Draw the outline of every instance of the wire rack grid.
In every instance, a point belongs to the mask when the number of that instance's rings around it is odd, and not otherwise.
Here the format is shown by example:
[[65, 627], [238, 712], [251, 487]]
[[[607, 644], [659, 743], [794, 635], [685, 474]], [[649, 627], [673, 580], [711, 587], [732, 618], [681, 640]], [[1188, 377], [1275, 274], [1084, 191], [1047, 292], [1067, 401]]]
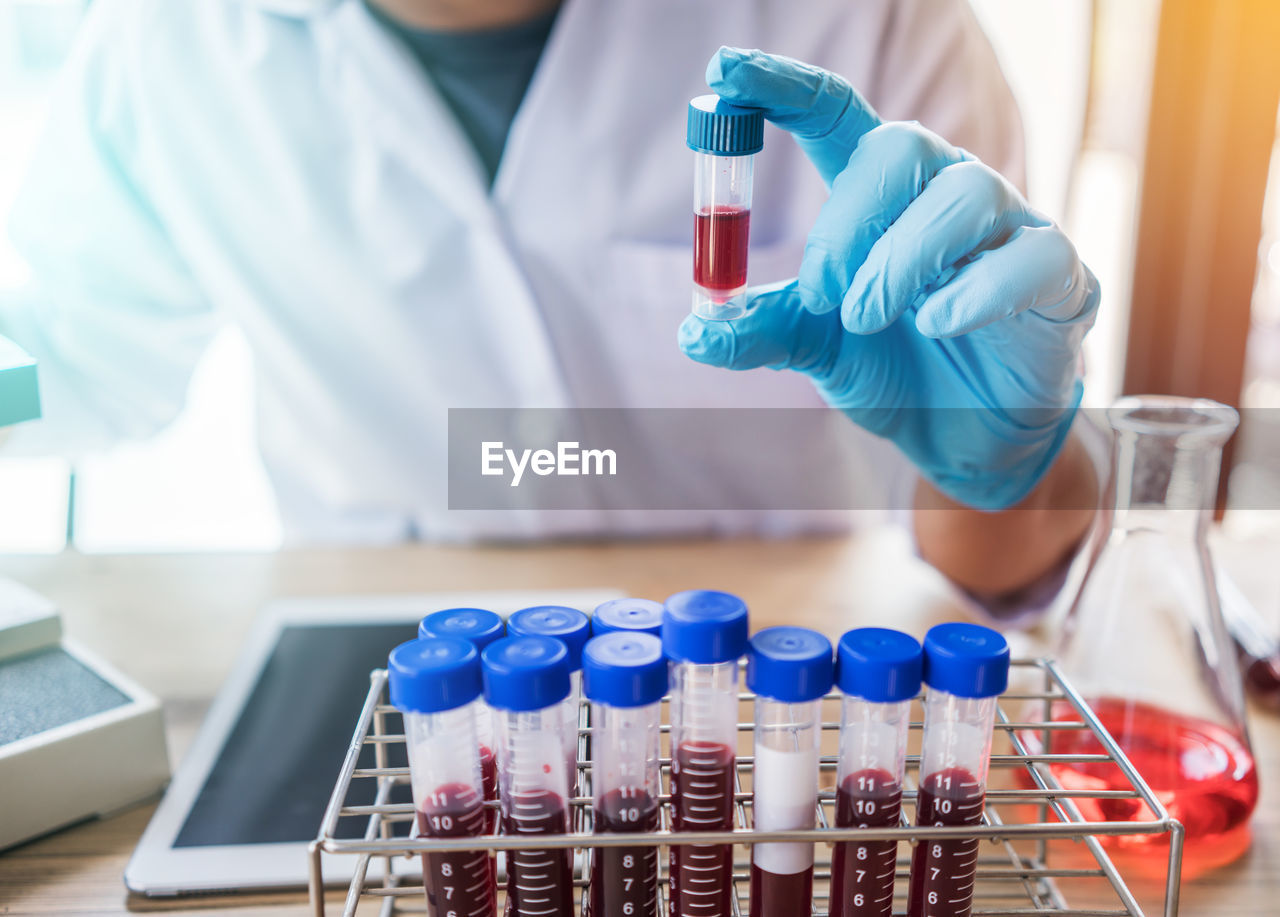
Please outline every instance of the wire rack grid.
[[[738, 755], [735, 779], [735, 830], [672, 833], [669, 792], [660, 796], [660, 831], [631, 834], [592, 834], [587, 703], [579, 713], [579, 795], [571, 802], [573, 831], [565, 835], [529, 837], [495, 835], [441, 839], [404, 835], [403, 826], [415, 823], [414, 805], [392, 800], [392, 789], [409, 784], [409, 768], [390, 766], [392, 751], [405, 743], [403, 732], [387, 728], [400, 716], [386, 701], [386, 671], [372, 672], [370, 688], [316, 839], [310, 844], [309, 889], [314, 917], [327, 917], [323, 855], [346, 854], [357, 858], [341, 915], [353, 917], [363, 902], [378, 900], [380, 917], [426, 912], [424, 888], [393, 867], [395, 859], [439, 851], [571, 848], [584, 855], [593, 847], [725, 843], [735, 844], [733, 916], [746, 917], [751, 844], [758, 842], [795, 841], [816, 843], [813, 917], [826, 917], [831, 844], [844, 841], [959, 839], [975, 837], [987, 841], [987, 853], [979, 857], [973, 917], [1026, 917], [1049, 914], [1079, 917], [1147, 917], [1103, 845], [1105, 837], [1168, 835], [1151, 849], [1166, 852], [1163, 917], [1178, 915], [1183, 830], [1133, 767], [1092, 710], [1049, 659], [1014, 660], [1011, 684], [1040, 684], [1040, 689], [1002, 695], [998, 708], [991, 780], [981, 825], [970, 827], [915, 827], [906, 814], [916, 799], [911, 776], [919, 767], [919, 754], [908, 755], [908, 781], [899, 828], [835, 828], [835, 822], [838, 716], [823, 715], [823, 752], [820, 762], [825, 789], [820, 791], [814, 830], [763, 831], [751, 829], [751, 755]], [[1063, 786], [1058, 773], [1074, 765], [1116, 768], [1124, 781], [1119, 787]], [[1107, 903], [1071, 908], [1059, 886], [1089, 880], [1101, 885]], [[1094, 753], [1051, 754], [1050, 736], [1065, 730], [1089, 731]], [[1142, 818], [1119, 821], [1086, 820], [1081, 804], [1137, 808]], [[894, 914], [902, 913], [910, 860], [899, 856]], [[375, 781], [372, 804], [353, 804], [349, 798], [355, 783]], [[363, 829], [355, 838], [337, 836], [338, 819], [362, 819]], [[659, 883], [659, 914], [667, 914], [665, 865]], [[1075, 841], [1068, 856], [1052, 856], [1059, 840]], [[360, 766], [361, 751], [372, 746], [375, 767]], [[910, 723], [917, 749], [922, 723], [917, 714]], [[662, 757], [664, 788], [669, 788], [670, 757]], [[749, 711], [752, 694], [742, 693], [740, 707]], [[739, 730], [748, 738], [754, 724], [740, 721]], [[823, 701], [838, 706], [837, 693]], [[588, 880], [578, 876], [579, 893]]]

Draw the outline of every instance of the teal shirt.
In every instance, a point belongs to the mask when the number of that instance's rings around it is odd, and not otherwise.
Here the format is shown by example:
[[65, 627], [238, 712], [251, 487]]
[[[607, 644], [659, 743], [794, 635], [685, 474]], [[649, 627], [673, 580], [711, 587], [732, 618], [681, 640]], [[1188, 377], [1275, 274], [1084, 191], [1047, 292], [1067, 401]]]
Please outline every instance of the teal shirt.
[[369, 3], [369, 9], [412, 53], [449, 107], [480, 158], [491, 185], [497, 171], [510, 126], [534, 72], [555, 20], [556, 11], [513, 26], [471, 31], [442, 31], [418, 29], [400, 23]]

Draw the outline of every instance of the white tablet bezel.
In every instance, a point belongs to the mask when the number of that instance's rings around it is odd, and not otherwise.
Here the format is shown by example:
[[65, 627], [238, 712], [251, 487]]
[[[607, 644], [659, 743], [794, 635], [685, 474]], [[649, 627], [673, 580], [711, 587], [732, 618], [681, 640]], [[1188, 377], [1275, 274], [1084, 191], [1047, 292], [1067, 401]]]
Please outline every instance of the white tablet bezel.
[[[587, 609], [622, 594], [614, 589], [434, 593], [409, 595], [342, 596], [280, 599], [266, 605], [258, 616], [241, 651], [129, 861], [124, 874], [125, 885], [135, 893], [158, 897], [204, 892], [304, 888], [307, 884], [308, 842], [176, 848], [172, 846], [283, 629], [287, 625], [414, 622], [433, 609], [456, 607], [485, 607], [506, 616], [520, 608], [542, 604], [558, 604]], [[355, 857], [324, 855], [325, 881], [340, 884], [350, 883]], [[421, 868], [416, 863], [405, 863], [407, 869]]]

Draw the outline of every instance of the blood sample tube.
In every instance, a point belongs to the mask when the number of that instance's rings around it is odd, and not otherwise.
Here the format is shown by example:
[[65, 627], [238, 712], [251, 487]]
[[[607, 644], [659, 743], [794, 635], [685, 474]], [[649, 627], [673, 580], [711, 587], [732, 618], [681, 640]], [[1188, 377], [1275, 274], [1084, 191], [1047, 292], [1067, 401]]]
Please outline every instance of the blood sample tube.
[[[665, 602], [662, 635], [663, 650], [671, 662], [671, 778], [673, 829], [677, 831], [732, 830], [733, 821], [738, 705], [738, 664], [747, 647], [748, 611], [742, 600], [725, 592], [693, 590], [675, 594]], [[732, 844], [674, 844], [670, 846], [669, 889], [670, 917], [730, 917], [732, 901]]]
[[567, 648], [571, 682], [570, 695], [565, 699], [563, 712], [568, 725], [566, 751], [573, 795], [578, 795], [579, 781], [579, 760], [585, 761], [588, 757], [586, 748], [579, 749], [579, 735], [588, 725], [582, 707], [582, 651], [591, 634], [591, 621], [583, 612], [567, 606], [545, 605], [526, 608], [512, 614], [507, 623], [508, 634], [512, 636], [547, 636], [561, 640]]
[[[668, 667], [659, 638], [645, 633], [619, 631], [591, 638], [584, 652], [584, 690], [591, 703], [593, 812], [595, 832], [620, 833], [653, 832], [659, 825], [661, 701], [668, 688]], [[658, 849], [655, 845], [628, 847], [599, 847], [592, 850], [588, 897], [590, 917], [657, 917]]]
[[[919, 642], [909, 635], [883, 628], [860, 628], [843, 634], [836, 649], [836, 682], [842, 694], [835, 827], [893, 828], [899, 826], [911, 703], [921, 688], [922, 652]], [[898, 846], [897, 841], [838, 842], [833, 853], [828, 917], [891, 917]]]
[[[388, 671], [390, 700], [403, 713], [412, 785], [419, 831], [425, 837], [481, 836], [486, 832], [477, 722], [480, 713], [481, 671], [478, 652], [470, 642], [455, 638], [427, 638], [403, 643], [390, 653]], [[487, 851], [473, 850], [424, 854], [424, 887], [438, 917], [495, 917], [495, 883]]]
[[694, 182], [693, 313], [707, 320], [729, 320], [744, 316], [754, 155], [763, 148], [763, 111], [730, 105], [715, 95], [703, 95], [690, 100], [687, 123], [687, 145], [695, 151]]
[[[751, 638], [747, 664], [747, 685], [756, 694], [754, 719], [753, 820], [756, 831], [813, 829], [816, 819], [821, 729], [820, 699], [831, 689], [833, 678], [832, 646], [826, 637], [809, 629], [789, 626], [764, 629]], [[804, 907], [813, 899], [813, 843], [756, 843], [752, 849], [749, 913], [754, 917], [780, 917], [794, 914], [798, 905]]]
[[[924, 681], [927, 686], [916, 822], [917, 826], [974, 825], [981, 824], [997, 696], [1006, 689], [1009, 665], [1009, 648], [1003, 636], [987, 628], [962, 622], [932, 627], [924, 639]], [[910, 917], [970, 917], [979, 843], [975, 838], [958, 840], [921, 839], [912, 856], [907, 912]]]
[[[503, 834], [514, 836], [565, 834], [569, 827], [567, 802], [572, 786], [564, 755], [566, 723], [562, 705], [570, 690], [567, 649], [560, 640], [544, 636], [506, 637], [489, 645], [482, 653], [484, 696], [495, 712]], [[507, 917], [556, 917], [573, 913], [572, 850], [549, 848], [507, 852]]]
[[[438, 611], [423, 618], [419, 626], [419, 637], [451, 637], [469, 640], [480, 653], [487, 646], [504, 635], [505, 623], [500, 616], [489, 610], [474, 608], [455, 608]], [[483, 708], [477, 717], [477, 728], [485, 801], [497, 801], [497, 770], [493, 729], [493, 714], [482, 699], [478, 702]], [[486, 831], [492, 833], [496, 823], [496, 809], [488, 808], [486, 815]]]
[[592, 634], [596, 636], [618, 631], [644, 632], [660, 638], [663, 612], [662, 604], [651, 600], [632, 598], [622, 598], [608, 601], [596, 607], [592, 616]]

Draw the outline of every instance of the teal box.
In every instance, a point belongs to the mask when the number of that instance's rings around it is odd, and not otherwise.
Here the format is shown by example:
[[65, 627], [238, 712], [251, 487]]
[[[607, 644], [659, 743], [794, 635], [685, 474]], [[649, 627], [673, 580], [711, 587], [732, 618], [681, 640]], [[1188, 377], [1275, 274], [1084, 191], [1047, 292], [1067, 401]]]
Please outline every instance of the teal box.
[[41, 409], [38, 389], [36, 361], [16, 344], [0, 335], [0, 428], [40, 417]]

